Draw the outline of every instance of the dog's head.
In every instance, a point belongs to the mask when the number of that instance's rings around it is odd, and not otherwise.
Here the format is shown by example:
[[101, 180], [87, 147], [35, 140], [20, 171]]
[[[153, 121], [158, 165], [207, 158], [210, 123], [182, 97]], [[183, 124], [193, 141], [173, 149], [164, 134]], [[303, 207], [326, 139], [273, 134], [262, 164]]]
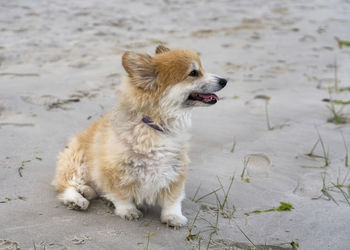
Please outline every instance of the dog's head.
[[154, 102], [158, 102], [161, 107], [170, 107], [178, 109], [185, 109], [196, 106], [207, 106], [215, 104], [218, 100], [218, 96], [213, 93], [225, 87], [227, 80], [216, 75], [205, 72], [202, 66], [198, 55], [196, 52], [188, 50], [171, 50], [161, 45], [156, 48], [156, 54], [152, 57], [148, 55], [131, 52], [127, 52], [123, 55], [122, 62], [123, 66], [128, 74], [131, 84], [143, 93], [151, 95]]

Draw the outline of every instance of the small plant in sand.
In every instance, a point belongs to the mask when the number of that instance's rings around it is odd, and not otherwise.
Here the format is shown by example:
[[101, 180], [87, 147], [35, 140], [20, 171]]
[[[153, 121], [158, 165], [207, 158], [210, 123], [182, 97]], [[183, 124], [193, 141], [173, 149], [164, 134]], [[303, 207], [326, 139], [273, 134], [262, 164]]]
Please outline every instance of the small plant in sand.
[[327, 121], [331, 123], [339, 124], [343, 124], [347, 123], [347, 119], [344, 113], [343, 112], [344, 106], [341, 107], [337, 109], [335, 106], [335, 104], [332, 100], [327, 106], [327, 107], [330, 111], [332, 115]]
[[[345, 105], [349, 105], [350, 104], [350, 100], [347, 101], [334, 99], [332, 97], [332, 92], [346, 91], [350, 90], [350, 87], [345, 87], [339, 88], [338, 83], [339, 83], [338, 74], [338, 66], [336, 58], [334, 60], [334, 67], [333, 65], [334, 71], [334, 81], [333, 86], [328, 88], [329, 98], [327, 99], [322, 100], [328, 102], [327, 107], [330, 111], [332, 115], [327, 121], [332, 123], [339, 124], [343, 124], [348, 122], [348, 118], [346, 116], [343, 112]], [[339, 108], [337, 108], [336, 105], [343, 105]]]
[[299, 243], [296, 241], [293, 241], [289, 242], [282, 243], [279, 245], [290, 245], [292, 250], [297, 250], [298, 246], [299, 248]]
[[196, 226], [195, 225], [195, 224], [200, 213], [200, 209], [199, 207], [198, 211], [195, 216], [192, 222], [188, 228], [188, 236], [187, 234], [186, 239], [187, 241], [191, 241], [193, 240], [197, 237], [199, 236], [200, 232], [194, 233], [194, 230]]
[[345, 138], [343, 132], [341, 132], [342, 137], [344, 145], [345, 150], [345, 154], [344, 163], [345, 167], [348, 167], [349, 166], [348, 162], [349, 158], [348, 153], [348, 149]]
[[314, 152], [317, 146], [320, 141], [319, 137], [311, 149], [309, 153], [304, 154], [305, 156], [313, 158], [323, 158], [322, 156], [314, 154]]
[[230, 182], [227, 188], [225, 189], [219, 177], [217, 177], [219, 183], [221, 187], [221, 189], [223, 193], [223, 199], [220, 199], [216, 191], [215, 194], [217, 202], [217, 207], [218, 209], [224, 217], [229, 219], [229, 221], [231, 220], [236, 210], [233, 204], [231, 210], [228, 199], [229, 194], [234, 180], [234, 176], [231, 176], [230, 178]]
[[340, 88], [339, 89], [340, 92], [346, 91], [350, 91], [350, 87], [342, 87]]
[[[325, 173], [321, 173], [322, 181], [323, 185], [321, 190], [322, 194], [328, 198], [328, 199], [333, 201], [334, 203], [338, 205], [337, 201], [334, 198], [329, 192], [329, 187], [326, 186], [326, 173], [324, 172]], [[317, 197], [316, 199], [318, 199]]]
[[261, 250], [276, 249], [280, 249], [279, 245], [280, 246], [286, 245], [290, 245], [292, 250], [297, 250], [298, 246], [299, 248], [299, 243], [296, 241], [287, 242], [283, 242], [277, 245], [267, 245], [266, 243], [263, 245], [259, 245], [253, 242], [249, 236], [240, 228], [236, 222], [235, 224], [236, 226], [243, 235], [250, 243], [253, 246], [248, 249], [257, 250]]
[[242, 171], [241, 176], [240, 175], [242, 181], [244, 181], [248, 183], [250, 183], [250, 179], [249, 177], [245, 177], [245, 174], [246, 170], [249, 160], [249, 158], [245, 158], [243, 162], [244, 167], [243, 167]]
[[[234, 205], [233, 207], [232, 205], [232, 210], [229, 206], [228, 196], [232, 186], [234, 180], [234, 176], [230, 177], [230, 182], [227, 188], [224, 187], [219, 177], [217, 175], [217, 179], [219, 183], [220, 187], [206, 194], [205, 194], [198, 198], [196, 198], [198, 194], [200, 189], [200, 184], [196, 190], [194, 195], [191, 200], [196, 203], [197, 203], [201, 200], [214, 194], [215, 194], [216, 198], [217, 206], [215, 210], [216, 210], [220, 211], [223, 216], [230, 219], [232, 218], [235, 211]], [[223, 198], [221, 200], [217, 192], [219, 191], [221, 190], [223, 194]]]
[[[350, 206], [350, 183], [345, 184], [348, 180], [349, 171], [347, 171], [347, 173], [344, 178], [340, 179], [340, 173], [338, 173], [337, 182], [335, 183], [330, 181], [330, 185], [326, 186], [326, 173], [321, 173], [322, 181], [323, 185], [321, 190], [323, 195], [327, 197], [328, 199], [333, 201], [335, 204], [339, 205], [335, 198], [331, 194], [330, 192], [337, 192], [341, 194], [344, 198], [347, 204]], [[347, 188], [347, 192], [343, 190]]]
[[235, 136], [233, 139], [233, 143], [232, 147], [230, 151], [231, 153], [235, 153], [234, 152], [237, 144]]
[[[23, 171], [26, 164], [31, 162], [33, 160], [23, 160], [21, 163], [21, 165], [17, 170], [20, 177], [23, 177], [22, 171]], [[34, 159], [39, 160], [37, 161], [42, 161], [43, 159], [41, 157], [37, 156], [36, 155]], [[38, 154], [40, 152], [34, 152], [34, 154]]]
[[[188, 228], [188, 233], [186, 237], [186, 241], [193, 241], [194, 239], [198, 239], [198, 246], [200, 250], [201, 242], [205, 239], [200, 235], [208, 232], [208, 237], [207, 242], [206, 249], [209, 249], [212, 240], [212, 236], [218, 232], [219, 228], [218, 227], [220, 213], [224, 218], [229, 218], [229, 224], [236, 210], [234, 206], [232, 206], [232, 210], [229, 205], [229, 201], [228, 197], [234, 181], [234, 176], [230, 177], [230, 181], [226, 189], [217, 175], [217, 179], [219, 183], [220, 187], [198, 198], [196, 198], [198, 194], [200, 189], [200, 184], [197, 188], [194, 195], [191, 200], [196, 203], [205, 198], [215, 194], [216, 200], [216, 206], [213, 206], [202, 204], [194, 218], [192, 222]], [[203, 217], [199, 216], [201, 209], [214, 212], [216, 217], [215, 223], [210, 222], [209, 220]], [[209, 226], [195, 232], [196, 225], [195, 224], [198, 218], [206, 222]], [[218, 193], [221, 189], [223, 195], [220, 199]]]
[[[234, 176], [232, 176], [229, 183], [226, 188], [224, 186], [221, 181], [219, 177], [217, 177], [220, 187], [196, 199], [196, 197], [200, 189], [200, 185], [196, 190], [195, 194], [192, 199], [192, 201], [197, 202], [204, 198], [209, 196], [215, 193], [216, 199], [216, 207], [212, 206], [201, 206], [195, 216], [193, 220], [188, 227], [188, 233], [186, 237], [186, 241], [192, 241], [196, 239], [198, 240], [198, 249], [201, 249], [201, 245], [204, 240], [206, 241], [206, 250], [210, 249], [212, 243], [212, 239], [213, 235], [218, 233], [219, 229], [219, 214], [223, 215], [225, 218], [229, 218], [229, 224], [234, 212], [236, 211], [234, 205], [232, 210], [230, 210], [228, 197], [234, 181]], [[290, 203], [284, 202], [280, 202], [280, 206], [276, 208], [272, 208], [264, 210], [256, 210], [245, 214], [247, 215], [268, 212], [276, 212], [290, 211], [294, 208]], [[248, 236], [237, 224], [234, 220], [234, 223], [248, 241], [249, 241], [253, 247], [249, 249], [268, 249], [275, 246], [269, 245], [256, 245]], [[215, 222], [212, 222], [205, 218], [201, 216], [201, 209], [205, 208], [215, 212]], [[296, 250], [299, 245], [296, 241], [287, 242], [281, 243], [278, 245], [284, 245], [289, 244], [292, 248], [290, 249]], [[199, 219], [206, 222], [209, 226], [199, 229], [197, 229], [196, 223]], [[223, 193], [223, 197], [219, 197], [218, 193], [221, 189]], [[227, 211], [231, 211], [231, 215], [230, 213], [228, 217], [224, 215], [228, 215]], [[203, 237], [206, 232], [207, 237]]]
[[225, 207], [225, 206], [228, 207], [228, 196], [232, 186], [234, 180], [234, 176], [231, 176], [230, 178], [230, 182], [228, 187], [225, 191], [225, 189], [219, 177], [217, 175], [217, 179], [220, 185], [221, 189], [222, 190], [224, 195], [223, 200], [220, 200], [216, 192], [215, 193], [217, 200], [219, 206], [222, 211]]
[[[329, 164], [330, 164], [328, 155], [329, 155], [328, 151], [326, 151], [325, 145], [323, 140], [317, 128], [316, 129], [318, 136], [318, 138], [316, 142], [313, 146], [310, 152], [306, 154], [305, 155], [312, 158], [319, 158], [323, 159], [324, 163], [322, 166], [310, 166], [304, 165], [300, 167], [307, 168], [325, 168], [329, 166]], [[316, 148], [319, 143], [321, 144], [321, 146], [323, 154], [322, 156], [318, 155], [315, 155], [314, 152]]]
[[[345, 106], [347, 102], [345, 102], [341, 100], [334, 100], [332, 97], [332, 90], [333, 89], [329, 88], [329, 98], [323, 100], [328, 102], [327, 107], [330, 111], [332, 116], [326, 121], [337, 124], [345, 124], [347, 121], [347, 119], [344, 113], [343, 112]], [[341, 107], [337, 108], [336, 109], [336, 105], [342, 105]]]
[[25, 164], [31, 162], [31, 160], [25, 160], [21, 162], [21, 166], [17, 169], [18, 171], [19, 176], [22, 177], [23, 177], [22, 172], [24, 169]]
[[201, 183], [196, 190], [196, 191], [191, 200], [196, 203], [205, 198], [215, 193], [221, 189], [221, 187], [218, 188], [198, 198], [196, 198], [198, 193], [200, 189]]
[[231, 176], [230, 178], [230, 182], [228, 187], [226, 191], [219, 177], [217, 175], [216, 177], [219, 183], [220, 187], [219, 187], [212, 191], [199, 197], [200, 198], [196, 198], [199, 192], [201, 185], [201, 183], [196, 190], [194, 195], [191, 199], [192, 201], [196, 203], [205, 198], [213, 194], [215, 194], [220, 190], [222, 190], [224, 195], [224, 199], [222, 202], [219, 198], [219, 201], [220, 207], [224, 206], [228, 204], [228, 196], [232, 186], [234, 180], [234, 176]]
[[337, 37], [335, 37], [335, 39], [337, 42], [340, 49], [343, 47], [350, 47], [350, 41], [342, 40]]
[[334, 99], [332, 100], [330, 100], [330, 102], [336, 105], [349, 105], [350, 104], [350, 100], [346, 101], [342, 100]]
[[276, 208], [272, 208], [264, 210], [256, 210], [249, 212], [245, 213], [246, 216], [248, 216], [252, 214], [257, 214], [269, 212], [279, 212], [290, 211], [295, 208], [289, 203], [284, 202], [280, 202], [280, 206]]
[[[209, 232], [209, 236], [208, 241], [206, 248], [206, 250], [208, 250], [210, 247], [211, 242], [213, 234], [217, 234], [218, 229], [219, 230], [218, 226], [219, 218], [219, 211], [216, 212], [216, 217], [215, 224], [211, 223], [209, 220], [205, 220], [207, 219], [201, 217], [201, 219], [207, 222], [209, 226], [205, 230], [201, 231], [202, 233], [205, 232]], [[199, 250], [200, 248], [200, 243], [199, 245]]]
[[15, 198], [6, 197], [3, 199], [6, 199], [1, 201], [0, 199], [0, 203], [5, 203], [16, 200], [20, 200], [25, 201], [26, 199], [26, 198], [22, 196], [18, 196]]
[[149, 246], [152, 240], [153, 235], [154, 237], [155, 232], [153, 231], [149, 233], [145, 236], [143, 237], [147, 239], [147, 241], [145, 249], [148, 250], [149, 248]]
[[334, 60], [334, 90], [337, 92], [339, 90], [338, 85], [338, 67], [336, 57]]
[[[338, 83], [339, 83], [338, 76], [338, 66], [336, 58], [335, 57], [334, 66], [334, 86], [328, 88], [329, 97], [330, 98], [322, 100], [328, 102], [327, 107], [330, 111], [332, 115], [327, 121], [332, 123], [339, 124], [344, 124], [348, 122], [348, 118], [346, 116], [343, 112], [345, 105], [349, 105], [350, 104], [350, 100], [348, 101], [333, 99], [332, 96], [332, 91], [337, 92], [341, 91], [350, 90], [350, 88], [346, 87], [347, 88], [339, 88]], [[336, 109], [336, 105], [342, 105], [341, 107], [337, 108]]]
[[[344, 190], [342, 189], [347, 187], [343, 185], [345, 184], [341, 183], [341, 184], [337, 182], [336, 184], [332, 183], [333, 186], [330, 188], [336, 188], [343, 196], [348, 205], [350, 206], [350, 200], [349, 202], [350, 197], [349, 194], [344, 191]], [[348, 190], [349, 190], [350, 185], [347, 186]]]
[[[194, 218], [192, 222], [188, 228], [188, 235], [186, 236], [186, 240], [188, 241], [192, 241], [197, 238], [198, 240], [198, 246], [200, 250], [202, 238], [201, 234], [209, 232], [209, 236], [207, 245], [206, 249], [210, 249], [209, 248], [211, 241], [211, 239], [213, 234], [217, 234], [218, 229], [219, 230], [218, 226], [219, 218], [219, 211], [216, 211], [216, 219], [215, 224], [212, 223], [208, 220], [204, 218], [199, 216], [200, 214], [201, 209], [200, 207]], [[209, 226], [200, 230], [196, 232], [194, 232], [196, 226], [195, 224], [198, 219], [199, 218], [207, 223], [208, 223]]]
[[237, 223], [235, 223], [236, 226], [239, 230], [249, 242], [253, 245], [254, 249], [259, 250], [258, 246], [255, 244], [254, 243], [243, 230], [239, 227]]

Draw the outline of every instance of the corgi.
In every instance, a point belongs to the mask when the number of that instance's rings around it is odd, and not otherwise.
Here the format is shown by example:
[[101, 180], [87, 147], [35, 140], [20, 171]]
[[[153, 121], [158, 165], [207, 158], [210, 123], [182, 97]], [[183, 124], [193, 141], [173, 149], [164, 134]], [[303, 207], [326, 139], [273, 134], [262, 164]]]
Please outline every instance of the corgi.
[[216, 75], [205, 72], [197, 53], [189, 50], [173, 50], [161, 45], [156, 48], [154, 56], [131, 52], [125, 52], [122, 57], [122, 63], [127, 75], [120, 87], [119, 97], [116, 106], [102, 118], [94, 123], [86, 130], [80, 133], [70, 140], [63, 152], [59, 153], [55, 177], [52, 183], [58, 191], [58, 199], [64, 204], [74, 209], [85, 210], [89, 207], [89, 201], [99, 196], [103, 197], [112, 202], [115, 208], [114, 213], [124, 219], [131, 220], [142, 217], [142, 212], [137, 208], [143, 205], [159, 205], [161, 209], [161, 222], [174, 227], [179, 227], [187, 224], [187, 218], [182, 214], [181, 203], [184, 197], [184, 186], [189, 159], [187, 154], [189, 137], [187, 130], [191, 125], [191, 111], [193, 107], [214, 105], [219, 99], [214, 93], [225, 87], [227, 80]]

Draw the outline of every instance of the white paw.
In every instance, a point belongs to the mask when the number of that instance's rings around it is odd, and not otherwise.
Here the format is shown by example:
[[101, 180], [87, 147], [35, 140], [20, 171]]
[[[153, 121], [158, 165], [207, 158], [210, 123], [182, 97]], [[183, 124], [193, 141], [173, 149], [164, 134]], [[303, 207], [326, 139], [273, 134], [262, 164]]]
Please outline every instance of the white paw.
[[68, 187], [63, 193], [59, 195], [59, 199], [66, 205], [69, 207], [67, 208], [78, 210], [85, 210], [87, 209], [89, 205], [89, 201], [82, 196], [74, 187]]
[[163, 215], [163, 213], [161, 217], [161, 222], [167, 224], [169, 226], [175, 227], [179, 227], [183, 226], [187, 224], [187, 218], [181, 214], [167, 214]]
[[78, 188], [79, 193], [81, 193], [86, 199], [91, 200], [97, 197], [97, 195], [94, 189], [87, 185], [80, 185]]
[[87, 199], [83, 198], [79, 198], [72, 200], [64, 201], [64, 204], [68, 206], [69, 209], [80, 210], [85, 210], [87, 209], [89, 205], [89, 201]]
[[136, 208], [126, 208], [120, 209], [122, 208], [116, 208], [115, 210], [115, 214], [119, 216], [124, 219], [129, 220], [136, 220], [142, 217], [143, 215], [141, 211], [140, 211]]

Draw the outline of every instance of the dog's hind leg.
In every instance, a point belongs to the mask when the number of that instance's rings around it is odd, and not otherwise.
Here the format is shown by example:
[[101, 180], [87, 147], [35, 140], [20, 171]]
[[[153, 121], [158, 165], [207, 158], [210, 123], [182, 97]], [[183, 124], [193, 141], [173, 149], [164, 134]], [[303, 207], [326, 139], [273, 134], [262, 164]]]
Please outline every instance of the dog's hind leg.
[[112, 202], [115, 208], [115, 214], [126, 220], [136, 220], [143, 216], [142, 212], [138, 210], [132, 199], [120, 199], [117, 195], [112, 193], [107, 193], [109, 194], [104, 195], [104, 197]]
[[60, 193], [58, 197], [59, 199], [65, 205], [69, 207], [67, 208], [78, 210], [85, 210], [87, 209], [89, 205], [89, 201], [81, 195], [75, 187], [71, 186], [69, 187], [68, 187], [61, 193]]
[[98, 196], [94, 189], [91, 187], [87, 185], [78, 185], [77, 189], [79, 193], [83, 195], [87, 200], [91, 200], [97, 197]]
[[87, 185], [88, 181], [86, 165], [85, 163], [84, 150], [83, 146], [80, 142], [78, 137], [74, 137], [62, 153], [59, 154], [58, 159], [56, 174], [53, 184], [59, 192], [58, 199], [70, 208], [75, 209], [82, 210], [86, 210], [89, 205], [89, 201], [97, 196], [95, 190], [91, 187]]

